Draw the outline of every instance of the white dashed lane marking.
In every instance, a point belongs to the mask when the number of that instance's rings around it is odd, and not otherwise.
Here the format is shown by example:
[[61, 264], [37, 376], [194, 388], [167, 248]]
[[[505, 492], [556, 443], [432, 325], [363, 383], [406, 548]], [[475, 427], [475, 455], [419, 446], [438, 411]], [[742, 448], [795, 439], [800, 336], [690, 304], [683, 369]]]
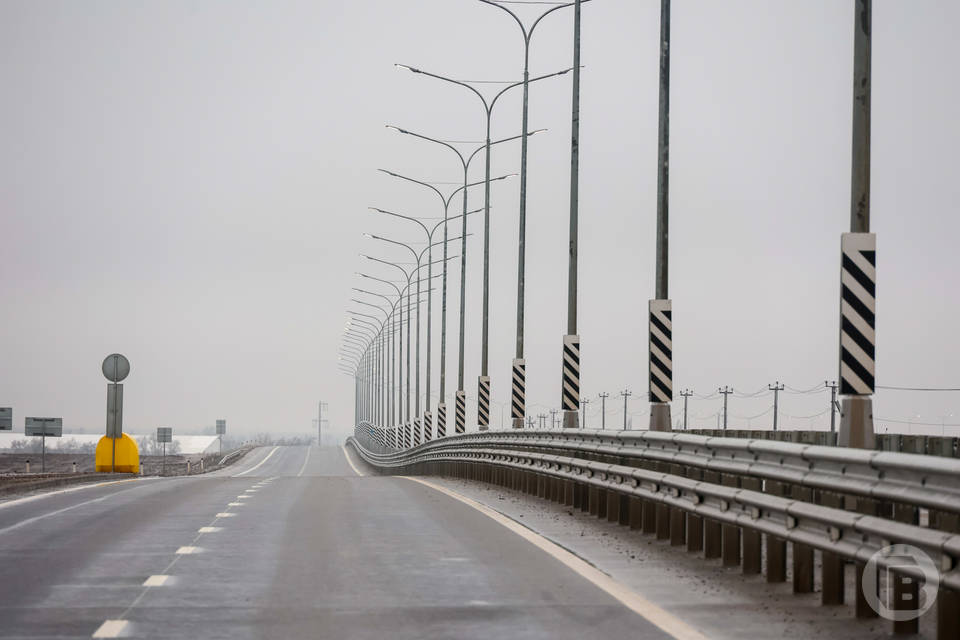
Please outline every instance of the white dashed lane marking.
[[222, 531], [221, 527], [206, 526], [201, 528], [197, 531], [200, 533], [216, 533]]
[[216, 514], [215, 518], [225, 518], [234, 517], [236, 514], [229, 512], [221, 512]]
[[126, 630], [129, 625], [129, 622], [125, 620], [105, 620], [102, 624], [92, 635], [93, 638], [115, 638], [120, 637], [122, 633]]
[[195, 546], [182, 546], [177, 549], [176, 554], [181, 555], [186, 555], [198, 553], [200, 550], [200, 548]]
[[169, 581], [171, 576], [167, 575], [150, 575], [145, 581], [142, 586], [147, 587], [157, 587], [165, 585]]

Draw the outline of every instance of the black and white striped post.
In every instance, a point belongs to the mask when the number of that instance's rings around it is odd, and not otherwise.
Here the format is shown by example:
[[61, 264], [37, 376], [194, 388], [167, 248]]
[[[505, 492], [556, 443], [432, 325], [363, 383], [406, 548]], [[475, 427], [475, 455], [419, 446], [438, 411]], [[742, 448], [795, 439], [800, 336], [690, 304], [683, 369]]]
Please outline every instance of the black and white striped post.
[[418, 446], [422, 441], [421, 418], [414, 418], [413, 425], [413, 438], [414, 446]]
[[410, 423], [404, 423], [403, 428], [404, 440], [405, 448], [410, 448], [412, 444], [411, 432]]
[[837, 440], [840, 446], [873, 449], [875, 444], [872, 404], [875, 372], [875, 349], [876, 237], [870, 231], [871, 46], [872, 0], [856, 0], [854, 38], [851, 198], [850, 231], [841, 237], [841, 293], [839, 375], [841, 402], [841, 425]]
[[515, 358], [512, 364], [512, 394], [511, 415], [513, 422], [513, 428], [518, 429], [522, 429], [524, 425], [525, 409], [525, 359]]
[[442, 402], [437, 404], [437, 438], [445, 437], [446, 433], [446, 404]]
[[489, 376], [480, 376], [478, 379], [478, 430], [484, 431], [489, 429], [490, 385], [490, 380]]
[[461, 390], [457, 390], [455, 396], [455, 433], [460, 434], [465, 433], [465, 421], [466, 417], [465, 413], [466, 409], [465, 404], [465, 393]]
[[671, 431], [670, 418], [670, 403], [673, 399], [672, 382], [672, 317], [671, 300], [649, 300], [649, 394], [651, 405], [650, 430]]
[[839, 440], [841, 446], [872, 447], [873, 435], [871, 396], [874, 392], [875, 383], [876, 239], [873, 233], [843, 233], [841, 242], [842, 262], [841, 274], [839, 391], [842, 397], [842, 419]]
[[424, 442], [429, 442], [432, 438], [432, 415], [430, 411], [425, 411], [423, 418], [423, 436]]
[[562, 408], [564, 412], [563, 428], [578, 428], [578, 418], [580, 406], [580, 335], [565, 335], [563, 339], [562, 400]]

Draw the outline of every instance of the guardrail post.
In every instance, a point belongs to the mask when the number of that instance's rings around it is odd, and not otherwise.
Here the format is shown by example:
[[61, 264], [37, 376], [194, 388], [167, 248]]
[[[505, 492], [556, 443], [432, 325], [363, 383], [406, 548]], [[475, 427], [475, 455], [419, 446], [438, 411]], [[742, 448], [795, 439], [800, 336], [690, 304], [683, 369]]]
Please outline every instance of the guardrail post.
[[629, 526], [631, 530], [638, 530], [642, 529], [643, 500], [635, 496], [629, 496]]
[[599, 489], [597, 502], [598, 506], [597, 511], [597, 517], [604, 520], [607, 516], [608, 506], [608, 492], [604, 489]]
[[613, 491], [607, 491], [607, 518], [608, 522], [620, 523], [620, 493]]
[[589, 515], [593, 516], [597, 516], [599, 512], [600, 489], [591, 485], [588, 489], [588, 503]]
[[[687, 515], [686, 524], [686, 539], [688, 552], [699, 552], [703, 550], [703, 517], [691, 513]], [[702, 473], [700, 469], [689, 467], [686, 470], [686, 476], [691, 479], [699, 481], [702, 480]]]
[[[786, 582], [786, 541], [779, 537], [767, 534], [766, 538], [767, 556], [766, 554], [767, 573], [766, 577], [768, 583]], [[766, 480], [764, 492], [774, 496], [783, 497], [785, 493], [785, 485], [779, 481]]]
[[[721, 543], [722, 537], [721, 528], [721, 524], [717, 521], [709, 519], [704, 519], [704, 558], [709, 559], [720, 558], [722, 554], [721, 549]], [[720, 474], [712, 471], [703, 471], [703, 481], [714, 484], [719, 484], [720, 480]]]
[[937, 640], [952, 640], [960, 637], [960, 594], [956, 591], [945, 588], [941, 586], [938, 592], [936, 605], [937, 609], [937, 627], [936, 636]]
[[[656, 539], [661, 540], [670, 539], [671, 508], [665, 503], [659, 501], [656, 505]], [[666, 463], [655, 463], [655, 470], [661, 473], [670, 474], [670, 465]]]
[[[722, 562], [723, 566], [735, 566], [739, 565], [741, 560], [740, 537], [740, 529], [738, 526], [729, 524], [722, 524]], [[730, 474], [720, 474], [721, 485], [735, 488], [739, 486], [738, 477]]]
[[[856, 569], [855, 592], [855, 613], [856, 617], [861, 619], [874, 618], [878, 617], [878, 613], [865, 599], [863, 593], [863, 576], [865, 569], [865, 563], [857, 563], [855, 564]], [[878, 501], [868, 498], [857, 498], [857, 512], [867, 515], [876, 516], [879, 510], [879, 505]], [[875, 581], [876, 585], [880, 581]]]
[[656, 534], [656, 502], [652, 500], [644, 500], [642, 510], [642, 533], [647, 534]]
[[[821, 582], [822, 586], [821, 603], [825, 605], [842, 605], [844, 601], [844, 562], [837, 554], [827, 551], [821, 551]], [[844, 501], [841, 495], [834, 493], [820, 493], [820, 503], [825, 506], [842, 510]]]
[[[793, 541], [792, 545], [793, 561], [793, 593], [809, 593], [813, 591], [814, 583], [814, 549], [807, 545]], [[804, 502], [812, 502], [812, 490], [804, 487], [792, 486], [791, 497]]]
[[[747, 528], [742, 528], [743, 553], [742, 572], [745, 574], [761, 574], [762, 558], [761, 535], [759, 531]], [[741, 477], [740, 482], [741, 488], [752, 491], [760, 491], [762, 484], [760, 478], [748, 477]]]
[[[905, 576], [894, 571], [892, 575], [893, 587], [893, 610], [915, 610], [919, 604], [919, 584], [917, 580]], [[916, 506], [899, 503], [895, 503], [893, 507], [893, 520], [913, 525], [919, 525], [919, 515]], [[919, 632], [919, 618], [914, 618], [910, 620], [893, 621], [893, 634], [915, 634]]]

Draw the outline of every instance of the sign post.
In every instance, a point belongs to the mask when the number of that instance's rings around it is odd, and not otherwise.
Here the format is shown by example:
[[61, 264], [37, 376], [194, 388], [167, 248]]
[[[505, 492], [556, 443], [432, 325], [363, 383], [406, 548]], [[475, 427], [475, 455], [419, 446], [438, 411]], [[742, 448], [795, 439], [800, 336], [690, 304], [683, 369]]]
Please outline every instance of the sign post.
[[222, 437], [226, 432], [226, 423], [225, 419], [216, 419], [216, 432], [219, 437], [219, 442], [220, 454], [222, 457]]
[[172, 442], [172, 428], [168, 427], [157, 427], [157, 434], [156, 438], [157, 442], [162, 444], [163, 448], [162, 468], [161, 475], [165, 475], [165, 451], [166, 443]]
[[26, 436], [40, 436], [42, 439], [42, 456], [41, 471], [45, 473], [45, 439], [47, 436], [54, 437], [62, 437], [62, 418], [38, 417], [27, 417], [25, 420], [25, 428], [24, 432]]
[[118, 384], [130, 374], [130, 364], [126, 357], [121, 354], [115, 353], [106, 357], [102, 365], [103, 374], [112, 384], [108, 384], [107, 403], [106, 436], [112, 438], [111, 467], [111, 472], [116, 472], [116, 439], [122, 438], [123, 384]]
[[12, 426], [13, 412], [12, 408], [8, 407], [0, 407], [0, 431], [8, 430], [6, 431], [12, 430]]

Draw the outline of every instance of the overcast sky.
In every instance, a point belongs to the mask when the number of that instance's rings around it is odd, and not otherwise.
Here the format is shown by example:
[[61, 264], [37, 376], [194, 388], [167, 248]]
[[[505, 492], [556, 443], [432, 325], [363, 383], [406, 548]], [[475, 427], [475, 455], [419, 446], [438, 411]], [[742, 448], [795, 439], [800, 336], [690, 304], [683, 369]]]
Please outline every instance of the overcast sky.
[[[126, 430], [146, 431], [165, 424], [184, 434], [226, 417], [231, 432], [308, 432], [318, 399], [327, 400], [334, 429], [352, 430], [353, 381], [337, 371], [337, 352], [358, 269], [394, 277], [357, 257], [362, 252], [404, 261], [404, 253], [363, 238], [363, 231], [418, 242], [414, 225], [369, 212], [368, 205], [435, 219], [443, 214], [436, 195], [376, 172], [381, 167], [429, 181], [456, 182], [462, 177], [452, 153], [385, 129], [387, 123], [446, 139], [481, 141], [485, 124], [479, 102], [463, 89], [394, 69], [398, 61], [461, 79], [517, 80], [523, 70], [520, 32], [506, 14], [474, 0], [47, 2], [4, 0], [0, 4], [0, 369], [0, 406], [13, 406], [18, 430], [25, 415], [63, 416], [66, 426], [103, 428], [105, 408], [102, 357], [119, 350], [132, 360], [124, 404]], [[779, 380], [800, 391], [837, 378], [840, 234], [849, 229], [853, 0], [677, 0], [673, 3], [670, 180], [670, 296], [673, 300], [675, 385], [708, 397], [726, 384], [747, 395]], [[960, 387], [960, 345], [956, 333], [960, 182], [957, 178], [960, 4], [952, 0], [877, 0], [874, 7], [872, 228], [878, 243], [877, 381], [879, 385]], [[621, 389], [632, 390], [629, 411], [636, 426], [646, 423], [646, 304], [653, 295], [657, 133], [659, 1], [595, 0], [582, 8], [580, 321], [583, 395], [590, 399], [588, 426], [599, 425], [599, 391], [609, 392], [608, 421], [622, 422]], [[531, 86], [530, 127], [550, 130], [531, 139], [529, 166], [526, 340], [528, 412], [534, 416], [560, 404], [561, 335], [565, 334], [571, 83], [568, 75]], [[490, 365], [494, 402], [507, 402], [515, 334], [518, 180], [492, 187]], [[960, 393], [879, 392], [874, 414], [887, 419], [960, 423]], [[479, 371], [482, 223], [472, 219], [467, 253], [466, 390], [474, 398]], [[571, 66], [572, 10], [546, 17], [533, 36], [530, 71], [535, 76]], [[781, 418], [791, 428], [825, 427], [828, 394], [782, 395]], [[769, 426], [772, 397], [730, 398], [731, 426]], [[450, 271], [448, 396], [456, 390], [459, 263]], [[520, 133], [520, 91], [513, 91], [494, 111], [493, 138]], [[715, 426], [720, 400], [694, 397], [689, 412], [695, 426]], [[494, 175], [519, 170], [519, 144], [494, 149]], [[437, 394], [439, 347], [434, 347], [433, 393]], [[435, 299], [434, 337], [439, 335], [440, 303]], [[518, 7], [531, 20], [544, 6]]]

